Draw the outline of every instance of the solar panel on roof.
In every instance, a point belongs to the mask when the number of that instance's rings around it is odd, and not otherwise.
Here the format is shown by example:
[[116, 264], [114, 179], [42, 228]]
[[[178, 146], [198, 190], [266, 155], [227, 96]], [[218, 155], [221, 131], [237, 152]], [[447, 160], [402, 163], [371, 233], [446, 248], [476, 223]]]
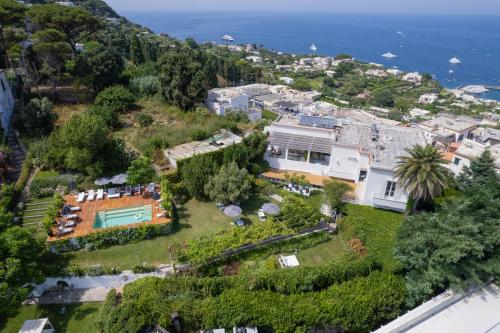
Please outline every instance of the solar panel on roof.
[[336, 125], [337, 121], [333, 118], [321, 117], [302, 115], [299, 121], [299, 125], [303, 126], [330, 129], [334, 129]]

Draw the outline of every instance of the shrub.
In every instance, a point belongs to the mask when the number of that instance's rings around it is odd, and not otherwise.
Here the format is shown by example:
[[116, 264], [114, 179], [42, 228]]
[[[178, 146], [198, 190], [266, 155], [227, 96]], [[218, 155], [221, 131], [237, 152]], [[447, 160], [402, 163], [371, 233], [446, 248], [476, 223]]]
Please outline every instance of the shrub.
[[147, 263], [142, 263], [144, 264], [139, 264], [134, 266], [132, 269], [133, 272], [137, 274], [140, 273], [145, 273], [154, 272], [158, 270], [156, 266], [145, 264]]
[[39, 173], [33, 180], [30, 187], [30, 195], [36, 198], [41, 198], [53, 195], [55, 191], [55, 189], [59, 186], [67, 187], [70, 182], [78, 183], [81, 178], [81, 176], [70, 174], [59, 174], [56, 172], [51, 172], [49, 173]]
[[190, 134], [191, 138], [195, 141], [200, 141], [205, 140], [210, 137], [210, 134], [204, 129], [198, 128], [194, 128], [191, 132]]
[[132, 90], [142, 96], [149, 96], [154, 95], [160, 91], [160, 81], [158, 77], [151, 75], [136, 77], [130, 80], [130, 86]]
[[110, 106], [105, 106], [93, 105], [89, 107], [88, 112], [92, 115], [96, 115], [102, 118], [110, 128], [116, 128], [120, 126], [120, 123], [118, 115], [118, 111], [114, 110], [114, 108]]
[[140, 125], [142, 127], [147, 127], [153, 124], [153, 118], [149, 115], [142, 114], [138, 114], [134, 116], [136, 120]]
[[117, 112], [121, 112], [130, 110], [134, 108], [135, 97], [128, 89], [121, 85], [117, 85], [105, 89], [98, 94], [95, 100], [95, 105], [103, 107], [108, 107]]
[[250, 121], [246, 112], [242, 110], [230, 110], [226, 112], [226, 118], [231, 121], [238, 122], [246, 123], [250, 122]]

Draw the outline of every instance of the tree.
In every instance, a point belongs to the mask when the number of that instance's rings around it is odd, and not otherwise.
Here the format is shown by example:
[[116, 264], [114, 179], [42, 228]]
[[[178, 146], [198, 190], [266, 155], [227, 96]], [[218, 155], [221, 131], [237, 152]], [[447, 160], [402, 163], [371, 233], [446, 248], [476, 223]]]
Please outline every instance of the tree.
[[479, 285], [500, 277], [500, 183], [498, 181], [488, 186], [475, 186], [463, 196], [454, 198], [435, 213], [427, 213], [409, 217], [404, 221], [399, 233], [396, 248], [396, 257], [402, 264], [406, 272], [408, 294], [407, 303], [411, 307], [448, 288], [461, 289], [471, 284]]
[[408, 155], [399, 157], [395, 175], [398, 179], [399, 183], [410, 196], [414, 200], [413, 205], [413, 212], [415, 213], [419, 200], [424, 199], [432, 199], [441, 194], [446, 185], [449, 174], [448, 170], [444, 165], [445, 161], [442, 159], [441, 154], [438, 150], [430, 145], [422, 146], [417, 144], [412, 148], [406, 148]]
[[53, 95], [55, 98], [56, 88], [64, 69], [64, 65], [71, 55], [71, 46], [65, 41], [65, 37], [63, 33], [53, 28], [48, 28], [37, 32], [33, 36], [34, 44], [33, 49], [41, 59], [43, 63], [41, 71], [52, 83], [53, 91]]
[[480, 156], [476, 159], [472, 160], [469, 166], [465, 166], [460, 174], [457, 179], [457, 183], [461, 189], [467, 189], [474, 186], [483, 185], [487, 184], [493, 181], [498, 178], [495, 167], [493, 158], [489, 149], [485, 149]]
[[235, 202], [241, 200], [247, 200], [249, 196], [252, 186], [248, 173], [245, 169], [239, 169], [237, 163], [232, 162], [227, 165], [223, 165], [215, 176], [211, 177], [205, 187], [205, 194], [212, 200], [226, 204]]
[[151, 182], [154, 178], [156, 174], [154, 168], [153, 168], [151, 159], [144, 157], [139, 158], [132, 161], [131, 165], [128, 169], [128, 180], [127, 178], [129, 184], [146, 184]]
[[27, 297], [32, 291], [31, 283], [41, 283], [43, 279], [41, 263], [40, 259], [44, 252], [45, 247], [42, 241], [36, 238], [35, 234], [29, 229], [17, 227], [11, 227], [0, 233], [0, 267], [3, 267], [0, 271], [0, 316], [4, 318], [19, 306]]
[[165, 99], [180, 108], [186, 110], [191, 108], [197, 103], [201, 103], [205, 99], [208, 90], [216, 81], [215, 73], [204, 68], [205, 60], [200, 51], [194, 50], [187, 50], [182, 52], [179, 51], [166, 53], [159, 61], [159, 76], [161, 84], [161, 92]]
[[351, 60], [352, 58], [352, 56], [348, 54], [342, 53], [344, 54], [340, 54], [336, 55], [334, 59], [337, 60]]
[[75, 66], [75, 74], [81, 83], [92, 89], [94, 94], [100, 91], [106, 87], [110, 86], [118, 82], [121, 73], [124, 66], [123, 60], [120, 54], [114, 49], [100, 47], [96, 49], [86, 50], [77, 56]]
[[138, 65], [142, 64], [145, 61], [141, 43], [138, 37], [137, 38], [137, 33], [133, 33], [130, 38], [130, 48], [129, 46], [130, 60], [131, 60], [133, 64]]
[[94, 177], [100, 176], [104, 170], [110, 172], [122, 170], [129, 165], [132, 155], [126, 148], [122, 140], [109, 138], [109, 130], [105, 121], [99, 116], [86, 112], [71, 117], [63, 126], [52, 132], [49, 138], [49, 151], [47, 155], [47, 161], [50, 166], [57, 169], [76, 171], [85, 173]]
[[95, 105], [103, 107], [107, 107], [116, 112], [121, 112], [130, 110], [135, 107], [135, 97], [128, 89], [121, 85], [115, 85], [107, 88], [101, 91], [97, 96], [95, 100]]
[[353, 71], [354, 69], [354, 64], [350, 62], [340, 62], [335, 69], [334, 77], [336, 78], [340, 78]]
[[345, 182], [335, 181], [328, 181], [324, 186], [324, 195], [330, 206], [338, 212], [343, 212], [345, 205], [343, 201], [343, 196], [348, 192], [353, 190], [351, 186]]
[[83, 8], [77, 7], [62, 6], [58, 4], [49, 4], [45, 5], [35, 5], [30, 8], [28, 12], [31, 21], [39, 30], [48, 29], [55, 29], [61, 32], [64, 36], [65, 40], [70, 46], [74, 56], [78, 55], [77, 54], [76, 44], [101, 28], [102, 24], [100, 20]]
[[315, 225], [320, 221], [321, 217], [319, 209], [311, 206], [306, 203], [303, 198], [297, 196], [293, 194], [287, 194], [284, 198], [281, 215], [279, 218], [291, 229], [298, 230]]
[[23, 127], [24, 131], [30, 136], [44, 136], [50, 134], [53, 128], [54, 123], [57, 119], [57, 114], [53, 110], [53, 105], [46, 96], [42, 99], [34, 98], [23, 108], [21, 116], [20, 123]]
[[393, 107], [394, 105], [394, 98], [390, 91], [386, 90], [377, 90], [374, 94], [372, 99], [375, 105], [379, 106], [380, 107]]
[[218, 161], [210, 154], [204, 154], [202, 155], [196, 155], [184, 162], [179, 167], [183, 181], [190, 195], [198, 199], [206, 198], [204, 189], [209, 180], [210, 177], [216, 173], [219, 167]]
[[14, 0], [0, 0], [0, 68], [9, 68], [9, 61], [7, 53], [8, 50], [20, 41], [20, 36], [15, 33], [16, 27], [22, 26], [26, 9], [28, 8]]
[[291, 87], [294, 89], [301, 91], [309, 91], [313, 88], [312, 87], [310, 83], [307, 79], [303, 78], [298, 78], [292, 83]]

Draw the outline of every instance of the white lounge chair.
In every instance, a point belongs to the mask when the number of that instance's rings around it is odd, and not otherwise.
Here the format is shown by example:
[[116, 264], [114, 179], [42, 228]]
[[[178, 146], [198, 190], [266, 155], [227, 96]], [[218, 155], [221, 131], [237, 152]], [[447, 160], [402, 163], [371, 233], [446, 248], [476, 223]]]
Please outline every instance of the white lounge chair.
[[74, 219], [78, 218], [78, 215], [76, 214], [71, 214], [67, 215], [64, 215], [64, 218], [69, 219]]
[[119, 198], [121, 195], [119, 191], [115, 188], [112, 188], [108, 190], [108, 196], [106, 196], [110, 199], [115, 198]]
[[65, 228], [69, 228], [74, 227], [77, 225], [77, 222], [73, 220], [66, 222], [64, 225]]
[[87, 200], [92, 201], [95, 199], [95, 191], [93, 190], [89, 190], [88, 193]]
[[97, 200], [101, 200], [104, 199], [104, 190], [102, 189], [98, 189], [97, 194]]
[[80, 192], [77, 198], [77, 202], [80, 203], [85, 201], [85, 192]]
[[148, 183], [148, 192], [153, 193], [155, 190], [155, 185], [154, 183], [150, 183], [149, 185]]
[[76, 212], [81, 211], [81, 207], [77, 206], [69, 206], [70, 211], [72, 212]]
[[58, 231], [58, 235], [60, 236], [68, 234], [73, 232], [74, 231], [73, 228], [67, 228], [59, 227]]

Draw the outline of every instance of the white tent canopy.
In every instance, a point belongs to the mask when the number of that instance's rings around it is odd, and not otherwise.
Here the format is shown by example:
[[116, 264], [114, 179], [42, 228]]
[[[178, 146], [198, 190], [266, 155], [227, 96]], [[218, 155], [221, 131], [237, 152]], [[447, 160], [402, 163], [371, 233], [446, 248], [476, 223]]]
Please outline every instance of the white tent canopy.
[[54, 329], [48, 318], [42, 318], [40, 319], [30, 320], [26, 320], [23, 325], [19, 331], [19, 333], [52, 333], [56, 331]]

